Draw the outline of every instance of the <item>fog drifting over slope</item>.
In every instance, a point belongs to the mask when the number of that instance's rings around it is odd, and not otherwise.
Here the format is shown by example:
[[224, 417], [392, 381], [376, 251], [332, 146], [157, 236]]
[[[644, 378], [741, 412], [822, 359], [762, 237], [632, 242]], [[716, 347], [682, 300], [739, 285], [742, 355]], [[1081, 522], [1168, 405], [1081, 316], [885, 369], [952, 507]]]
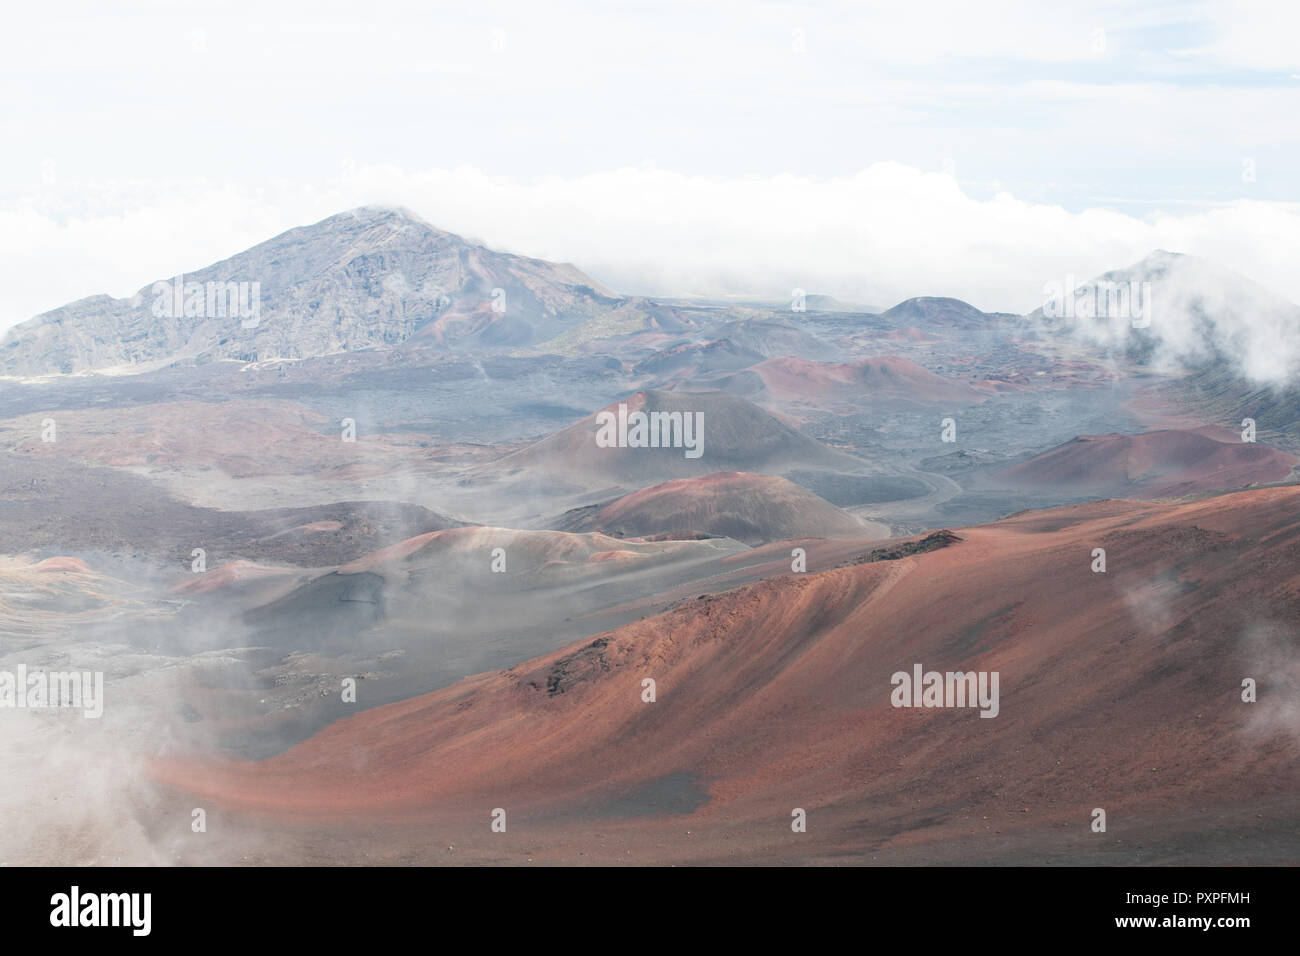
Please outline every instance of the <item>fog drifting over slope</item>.
[[1234, 371], [1257, 383], [1273, 385], [1292, 384], [1300, 367], [1300, 308], [1260, 285], [1208, 259], [1157, 251], [1137, 264], [1082, 281], [1076, 275], [1071, 290], [1048, 296], [1042, 310], [1034, 314], [1045, 329], [1065, 328], [1082, 340], [1120, 352], [1142, 354], [1153, 367], [1171, 372], [1225, 360]]

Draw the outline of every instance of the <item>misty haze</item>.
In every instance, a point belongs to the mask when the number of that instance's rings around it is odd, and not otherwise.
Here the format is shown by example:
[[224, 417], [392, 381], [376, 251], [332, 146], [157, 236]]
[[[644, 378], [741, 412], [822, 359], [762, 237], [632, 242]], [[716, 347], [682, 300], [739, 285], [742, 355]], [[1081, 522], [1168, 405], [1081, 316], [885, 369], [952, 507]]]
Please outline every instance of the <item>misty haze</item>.
[[[612, 11], [620, 57], [602, 41], [603, 17], [569, 11], [589, 60], [526, 9], [489, 17], [384, 7], [316, 34], [272, 11], [186, 20], [80, 17], [46, 67], [21, 50], [16, 70], [89, 71], [103, 89], [40, 92], [12, 118], [29, 170], [11, 166], [0, 213], [10, 243], [0, 313], [0, 865], [1293, 865], [1300, 860], [1300, 236], [1294, 134], [1266, 120], [1298, 114], [1295, 54], [1208, 20], [1195, 42], [1164, 39], [1163, 9], [1080, 8], [1077, 22], [1026, 11], [1015, 45], [951, 5], [914, 13], [777, 10], [683, 13], [680, 46], [647, 10]], [[100, 28], [130, 49], [133, 24], [194, 53], [174, 82], [92, 53]], [[1130, 100], [1153, 115], [1123, 163], [1081, 139]], [[154, 111], [180, 116], [168, 158], [137, 145]], [[38, 108], [84, 128], [90, 154], [44, 126]], [[192, 124], [218, 107], [242, 154]], [[1222, 100], [1233, 82], [1275, 97], [1268, 108]], [[28, 13], [34, 44], [52, 44], [53, 21]], [[1200, 122], [1191, 147], [1167, 110]], [[1038, 128], [1059, 107], [1076, 133]]]

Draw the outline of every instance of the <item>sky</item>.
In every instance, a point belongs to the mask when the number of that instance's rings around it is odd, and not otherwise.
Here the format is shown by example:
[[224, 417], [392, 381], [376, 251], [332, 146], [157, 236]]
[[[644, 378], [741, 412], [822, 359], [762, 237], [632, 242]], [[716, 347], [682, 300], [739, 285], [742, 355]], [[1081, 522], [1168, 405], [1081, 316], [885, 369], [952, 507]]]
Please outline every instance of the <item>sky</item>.
[[129, 295], [154, 281], [222, 259], [283, 231], [362, 204], [402, 205], [433, 224], [504, 250], [574, 263], [617, 291], [638, 294], [785, 297], [796, 287], [878, 307], [915, 295], [954, 295], [989, 311], [1027, 311], [1041, 304], [1044, 285], [1128, 265], [1158, 248], [1207, 256], [1298, 302], [1300, 295], [1300, 5], [1293, 2], [865, 3], [596, 2], [498, 3], [124, 3], [45, 3], [8, 11], [0, 58], [0, 329], [88, 294]]

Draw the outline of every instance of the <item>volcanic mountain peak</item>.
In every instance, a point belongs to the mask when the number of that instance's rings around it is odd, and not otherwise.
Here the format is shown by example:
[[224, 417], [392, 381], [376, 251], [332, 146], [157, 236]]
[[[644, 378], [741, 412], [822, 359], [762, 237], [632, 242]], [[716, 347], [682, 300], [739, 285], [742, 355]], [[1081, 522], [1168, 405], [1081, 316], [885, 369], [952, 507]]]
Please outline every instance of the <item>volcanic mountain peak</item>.
[[1075, 333], [1094, 344], [1124, 351], [1130, 359], [1198, 368], [1215, 365], [1241, 371], [1250, 379], [1277, 382], [1293, 379], [1300, 365], [1300, 307], [1239, 273], [1201, 257], [1157, 250], [1128, 267], [1112, 270], [1085, 281], [1069, 274], [1044, 286], [1044, 305], [1028, 316], [1057, 330]]
[[935, 326], [968, 329], [983, 328], [989, 324], [989, 316], [964, 301], [949, 297], [916, 297], [905, 300], [881, 314], [883, 318], [902, 321], [910, 325]]
[[[508, 475], [527, 469], [565, 478], [580, 484], [595, 481], [642, 488], [646, 481], [698, 476], [721, 470], [760, 472], [782, 471], [792, 466], [861, 472], [866, 463], [806, 436], [745, 399], [720, 391], [687, 392], [643, 390], [617, 401], [574, 424], [530, 446], [478, 470], [480, 474]], [[690, 421], [697, 447], [687, 447], [685, 442], [666, 442], [657, 447], [638, 446], [630, 440], [623, 444], [622, 421], [632, 423], [635, 412], [656, 417], [652, 429], [658, 436], [663, 421]], [[613, 444], [602, 444], [596, 436], [609, 415], [620, 428]], [[671, 434], [687, 437], [684, 428]]]
[[752, 545], [795, 538], [843, 537], [864, 536], [868, 530], [858, 519], [784, 477], [729, 471], [685, 479], [676, 479], [636, 491], [603, 506], [590, 515], [587, 508], [575, 516], [574, 529], [596, 529], [618, 536], [640, 537], [677, 533], [700, 532], [727, 537]]
[[897, 356], [887, 355], [869, 357], [846, 363], [824, 363], [789, 356], [770, 359], [752, 367], [751, 371], [757, 374], [774, 397], [786, 400], [815, 401], [819, 398], [833, 398], [839, 400], [884, 398], [905, 400], [918, 403], [953, 401], [977, 402], [987, 397], [970, 387], [935, 374], [914, 362]]
[[542, 342], [617, 306], [622, 301], [574, 267], [495, 251], [451, 233], [436, 229], [405, 210], [364, 206], [283, 233], [230, 258], [187, 274], [149, 284], [127, 300], [94, 295], [38, 316], [11, 329], [0, 346], [0, 372], [12, 375], [38, 375], [115, 368], [142, 371], [177, 360], [300, 358], [368, 348], [390, 348], [405, 343], [444, 346], [511, 347]]
[[1189, 258], [1186, 254], [1161, 249], [1157, 249], [1150, 252], [1138, 265], [1145, 265], [1151, 268], [1156, 268], [1162, 266], [1166, 266], [1179, 260]]

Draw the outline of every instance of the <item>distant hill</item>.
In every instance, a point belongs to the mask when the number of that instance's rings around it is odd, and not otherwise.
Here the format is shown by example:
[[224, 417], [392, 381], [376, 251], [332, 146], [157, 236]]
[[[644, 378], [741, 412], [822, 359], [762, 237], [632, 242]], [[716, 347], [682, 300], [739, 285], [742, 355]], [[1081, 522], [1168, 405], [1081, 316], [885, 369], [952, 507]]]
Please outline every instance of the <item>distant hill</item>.
[[1264, 385], [1243, 377], [1239, 369], [1226, 359], [1206, 365], [1161, 387], [1161, 392], [1178, 407], [1195, 412], [1202, 420], [1226, 422], [1235, 426], [1247, 417], [1256, 422], [1260, 440], [1276, 444], [1292, 452], [1300, 452], [1300, 383], [1287, 386]]
[[1196, 369], [1217, 365], [1261, 384], [1292, 381], [1300, 371], [1300, 307], [1240, 274], [1205, 258], [1157, 250], [1135, 264], [1089, 279], [1051, 284], [1044, 305], [1026, 317], [1058, 334], [1069, 333], [1131, 361]]
[[562, 531], [600, 531], [620, 538], [698, 532], [733, 538], [751, 545], [794, 538], [866, 536], [867, 531], [860, 521], [811, 492], [782, 477], [730, 472], [722, 472], [697, 478], [673, 480], [634, 492], [598, 508], [582, 509]]
[[933, 373], [912, 361], [894, 356], [878, 356], [845, 363], [824, 363], [789, 357], [771, 358], [749, 369], [761, 378], [769, 395], [777, 399], [814, 402], [826, 399], [869, 401], [876, 399], [902, 400], [923, 404], [941, 402], [970, 403], [983, 401], [987, 396], [968, 386]]
[[662, 377], [701, 373], [720, 370], [739, 370], [761, 361], [763, 356], [758, 352], [738, 346], [728, 338], [700, 343], [687, 343], [662, 350], [635, 365], [633, 369], [636, 374]]
[[0, 344], [0, 374], [27, 376], [123, 367], [145, 369], [183, 358], [299, 358], [406, 343], [479, 348], [525, 346], [543, 342], [599, 316], [618, 310], [626, 302], [574, 267], [498, 252], [435, 228], [403, 210], [365, 207], [291, 230], [221, 262], [187, 273], [179, 300], [172, 292], [174, 276], [145, 286], [131, 298], [117, 299], [102, 295], [80, 300], [14, 326]]
[[753, 352], [763, 357], [787, 355], [810, 359], [824, 360], [839, 357], [839, 349], [807, 331], [788, 319], [765, 317], [751, 317], [725, 323], [712, 333], [713, 338], [730, 342], [732, 346]]
[[1142, 498], [1165, 497], [1208, 491], [1239, 489], [1255, 483], [1283, 482], [1299, 459], [1263, 444], [1233, 441], [1216, 429], [1196, 430], [1163, 430], [1134, 435], [1080, 436], [1045, 453], [999, 472], [996, 479], [1007, 486]]
[[999, 316], [984, 313], [962, 300], [944, 297], [916, 297], [904, 301], [882, 313], [882, 317], [900, 324], [921, 329], [952, 328], [967, 330], [988, 328], [995, 323]]
[[642, 487], [649, 481], [701, 476], [719, 471], [778, 472], [791, 467], [852, 471], [866, 470], [867, 463], [806, 436], [744, 399], [721, 392], [676, 392], [647, 389], [602, 409], [614, 413], [624, 404], [629, 412], [699, 414], [703, 423], [701, 455], [688, 458], [683, 447], [600, 447], [597, 443], [597, 413], [500, 460], [475, 469], [475, 476], [502, 478], [534, 471], [580, 484], [605, 483]]

